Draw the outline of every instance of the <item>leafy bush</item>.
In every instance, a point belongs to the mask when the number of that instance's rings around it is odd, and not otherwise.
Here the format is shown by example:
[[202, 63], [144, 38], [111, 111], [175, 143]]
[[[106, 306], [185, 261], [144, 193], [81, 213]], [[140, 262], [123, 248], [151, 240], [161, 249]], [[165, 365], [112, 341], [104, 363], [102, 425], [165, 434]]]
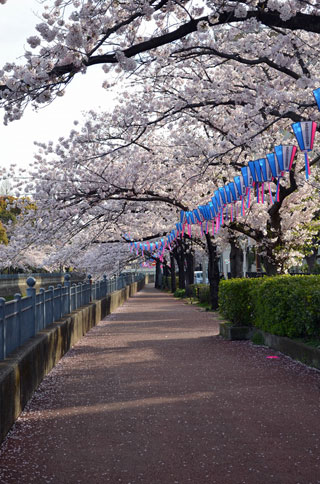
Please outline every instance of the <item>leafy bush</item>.
[[190, 296], [191, 296], [198, 299], [200, 303], [204, 303], [210, 305], [211, 302], [210, 297], [210, 286], [207, 284], [194, 284], [189, 286]]
[[318, 337], [320, 333], [320, 276], [288, 276], [267, 277], [259, 279], [237, 279], [221, 282], [219, 290], [219, 307], [222, 315], [236, 325], [253, 325], [269, 333], [293, 338], [300, 337]]
[[219, 286], [219, 311], [226, 319], [238, 326], [252, 326], [254, 322], [254, 306], [253, 299], [251, 294], [254, 287], [260, 285], [262, 278], [257, 279], [241, 279], [221, 280]]
[[186, 295], [186, 290], [184, 289], [177, 289], [174, 293], [174, 297], [180, 298], [184, 298]]
[[315, 336], [319, 334], [320, 330], [320, 276], [291, 276], [279, 276], [275, 278], [265, 278], [262, 283], [258, 291], [255, 292], [256, 298], [256, 316], [255, 325], [263, 330], [276, 335], [292, 337], [309, 336]]

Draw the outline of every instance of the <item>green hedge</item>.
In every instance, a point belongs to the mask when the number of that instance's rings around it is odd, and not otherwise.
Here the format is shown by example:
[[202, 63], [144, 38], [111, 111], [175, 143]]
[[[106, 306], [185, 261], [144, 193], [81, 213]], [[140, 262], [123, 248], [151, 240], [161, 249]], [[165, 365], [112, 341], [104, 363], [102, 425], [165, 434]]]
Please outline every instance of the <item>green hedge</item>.
[[184, 289], [179, 289], [178, 287], [174, 293], [174, 297], [181, 298], [185, 298], [186, 296], [186, 290]]
[[210, 286], [207, 284], [191, 284], [193, 285], [189, 285], [188, 289], [189, 291], [189, 295], [191, 296], [199, 299], [199, 302], [209, 304], [211, 303], [210, 296]]
[[263, 278], [247, 279], [238, 279], [224, 280], [220, 281], [219, 288], [219, 310], [224, 317], [238, 326], [252, 326], [254, 322], [254, 312], [253, 299], [251, 295], [252, 290], [255, 286], [259, 286]]
[[256, 279], [236, 279], [220, 282], [219, 289], [219, 310], [224, 317], [236, 325], [252, 325], [272, 334], [291, 337], [320, 337], [320, 276], [288, 276], [267, 277]]

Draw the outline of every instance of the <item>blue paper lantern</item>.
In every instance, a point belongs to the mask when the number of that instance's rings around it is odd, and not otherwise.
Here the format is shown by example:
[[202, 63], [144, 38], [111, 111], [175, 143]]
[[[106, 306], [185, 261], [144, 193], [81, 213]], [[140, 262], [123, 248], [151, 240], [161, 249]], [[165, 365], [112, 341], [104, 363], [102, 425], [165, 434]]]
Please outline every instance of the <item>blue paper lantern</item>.
[[281, 173], [280, 167], [279, 166], [278, 161], [274, 153], [270, 153], [266, 155], [272, 174], [272, 175], [274, 178], [278, 178], [282, 176]]
[[262, 177], [262, 174], [260, 165], [259, 160], [256, 160], [252, 163], [254, 163], [254, 167], [256, 174], [256, 181], [260, 183], [262, 183], [264, 181]]
[[257, 179], [257, 175], [256, 173], [254, 161], [249, 161], [248, 165], [253, 181], [255, 182], [259, 181]]
[[319, 88], [315, 90], [314, 89], [313, 94], [317, 103], [318, 108], [320, 111], [320, 88]]
[[196, 208], [195, 210], [194, 208], [193, 213], [199, 223], [201, 223], [201, 217], [199, 212]]
[[305, 121], [292, 124], [292, 128], [297, 139], [299, 146], [300, 150], [304, 152], [305, 158], [305, 167], [306, 179], [308, 179], [310, 174], [310, 169], [308, 157], [308, 152], [312, 150], [315, 136], [316, 128], [316, 123], [312, 121]]
[[239, 200], [240, 197], [237, 191], [236, 186], [234, 182], [230, 182], [228, 185], [232, 196], [232, 201], [235, 202], [238, 200]]
[[214, 205], [215, 211], [217, 214], [219, 210], [219, 209], [217, 201], [215, 196], [211, 198], [212, 204]]
[[250, 168], [248, 166], [246, 167], [242, 167], [241, 170], [242, 175], [244, 183], [247, 188], [252, 188], [253, 186], [254, 179], [253, 179]]
[[227, 203], [232, 203], [232, 198], [231, 198], [232, 196], [230, 190], [230, 188], [227, 184], [224, 188], [226, 196]]
[[298, 142], [301, 151], [311, 151], [313, 148], [313, 144], [315, 136], [316, 128], [316, 123], [311, 121], [306, 121], [302, 122], [298, 122], [291, 125]]
[[275, 147], [275, 152], [281, 171], [284, 171], [289, 172], [292, 166], [295, 155], [297, 150], [296, 146], [292, 145], [280, 145]]
[[216, 215], [214, 207], [212, 203], [210, 201], [208, 205], [210, 213], [210, 218], [211, 220], [215, 218]]
[[272, 177], [271, 170], [268, 171], [268, 166], [267, 162], [265, 158], [263, 158], [258, 160], [260, 167], [260, 168], [262, 175], [263, 181], [268, 182], [266, 181], [271, 181]]
[[220, 193], [218, 189], [214, 191], [215, 197], [219, 208], [221, 208], [222, 204], [223, 204], [220, 194]]
[[226, 205], [227, 203], [227, 199], [224, 187], [220, 187], [219, 189], [218, 187], [219, 192], [222, 202], [223, 205]]

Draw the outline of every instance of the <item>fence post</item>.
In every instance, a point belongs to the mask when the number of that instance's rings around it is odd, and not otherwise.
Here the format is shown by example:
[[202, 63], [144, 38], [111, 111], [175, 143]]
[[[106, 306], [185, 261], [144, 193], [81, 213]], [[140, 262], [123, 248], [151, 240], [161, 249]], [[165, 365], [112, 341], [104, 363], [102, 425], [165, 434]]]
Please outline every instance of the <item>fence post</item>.
[[45, 290], [44, 288], [40, 288], [39, 291], [40, 296], [39, 299], [39, 308], [40, 306], [39, 313], [41, 314], [41, 318], [40, 322], [41, 324], [39, 327], [39, 329], [44, 329], [45, 327]]
[[54, 286], [49, 286], [48, 290], [50, 291], [50, 300], [49, 300], [51, 308], [51, 321], [48, 321], [48, 324], [50, 324], [54, 322]]
[[103, 288], [104, 288], [103, 292], [103, 296], [104, 298], [107, 294], [107, 276], [105, 275], [103, 275]]
[[76, 310], [78, 307], [78, 301], [77, 288], [77, 284], [75, 283], [73, 283], [72, 286], [74, 290], [74, 306], [72, 310]]
[[6, 338], [5, 317], [5, 299], [1, 297], [0, 300], [0, 360], [2, 360], [6, 358]]
[[85, 283], [80, 283], [80, 307], [83, 306], [83, 301], [84, 287]]
[[31, 306], [32, 306], [30, 318], [30, 325], [33, 329], [33, 337], [36, 333], [36, 291], [35, 287], [36, 281], [33, 277], [29, 277], [26, 282], [27, 282], [27, 294], [31, 299]]
[[91, 274], [88, 274], [87, 279], [88, 277], [88, 283], [90, 284], [89, 297], [89, 302], [92, 302], [92, 276]]
[[58, 294], [58, 320], [60, 320], [62, 316], [62, 286], [61, 284], [57, 284], [57, 288], [59, 289]]
[[23, 344], [22, 343], [22, 337], [21, 318], [21, 299], [22, 297], [20, 293], [16, 293], [15, 295], [14, 293], [14, 299], [16, 302], [16, 318], [18, 326], [19, 336], [19, 345]]
[[66, 273], [64, 276], [64, 286], [67, 287], [67, 304], [66, 306], [67, 310], [67, 314], [70, 314], [71, 312], [71, 277], [69, 273]]

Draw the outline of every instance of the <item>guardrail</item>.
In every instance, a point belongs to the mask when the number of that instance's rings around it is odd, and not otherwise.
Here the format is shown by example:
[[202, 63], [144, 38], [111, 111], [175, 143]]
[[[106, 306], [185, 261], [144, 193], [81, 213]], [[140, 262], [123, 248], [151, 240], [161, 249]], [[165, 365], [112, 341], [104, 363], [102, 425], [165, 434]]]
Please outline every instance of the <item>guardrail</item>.
[[101, 299], [107, 295], [115, 291], [123, 288], [127, 285], [140, 280], [144, 277], [142, 274], [131, 274], [121, 275], [109, 280], [104, 275], [102, 281], [93, 282], [89, 274], [87, 281], [83, 283], [71, 285], [70, 278], [70, 274], [65, 274], [64, 279], [64, 285], [59, 284], [56, 288], [50, 286], [48, 290], [41, 288], [37, 295], [35, 287], [36, 281], [32, 276], [27, 279], [27, 296], [23, 297], [18, 293], [14, 295], [14, 300], [6, 302], [5, 298], [0, 298], [0, 360], [4, 359], [13, 351], [27, 340], [49, 325], [82, 306], [89, 304], [92, 300]]

